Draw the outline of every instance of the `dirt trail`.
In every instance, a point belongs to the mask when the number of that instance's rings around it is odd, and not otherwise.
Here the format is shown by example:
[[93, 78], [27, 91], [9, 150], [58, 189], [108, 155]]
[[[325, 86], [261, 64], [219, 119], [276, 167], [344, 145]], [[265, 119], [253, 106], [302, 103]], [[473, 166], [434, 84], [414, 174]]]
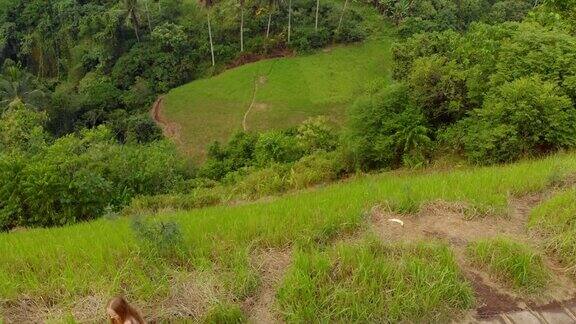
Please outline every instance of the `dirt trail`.
[[[376, 232], [382, 240], [387, 242], [402, 241], [414, 242], [424, 239], [436, 239], [447, 242], [453, 248], [457, 261], [468, 280], [472, 283], [479, 306], [459, 322], [476, 323], [576, 323], [576, 284], [559, 267], [555, 267], [552, 260], [544, 257], [553, 275], [550, 286], [542, 295], [530, 298], [516, 294], [483, 271], [468, 262], [465, 256], [466, 245], [471, 241], [503, 235], [533, 246], [539, 242], [539, 238], [526, 230], [526, 225], [531, 209], [546, 197], [541, 194], [534, 194], [519, 198], [511, 198], [509, 203], [510, 209], [507, 217], [487, 216], [467, 219], [466, 214], [467, 208], [465, 204], [450, 203], [438, 201], [427, 204], [416, 215], [400, 215], [378, 207], [372, 210], [372, 224]], [[403, 226], [389, 219], [399, 219], [405, 222]]]
[[159, 96], [157, 100], [154, 103], [150, 111], [150, 116], [161, 128], [165, 137], [173, 139], [178, 145], [182, 144], [180, 133], [181, 128], [179, 124], [175, 122], [170, 121], [163, 115], [164, 105], [164, 96]]
[[280, 283], [292, 261], [292, 254], [291, 250], [286, 250], [268, 249], [255, 254], [251, 263], [257, 268], [261, 278], [261, 285], [259, 291], [253, 296], [244, 301], [243, 306], [244, 311], [250, 315], [249, 322], [253, 323], [270, 324], [283, 322], [274, 309], [275, 295]]

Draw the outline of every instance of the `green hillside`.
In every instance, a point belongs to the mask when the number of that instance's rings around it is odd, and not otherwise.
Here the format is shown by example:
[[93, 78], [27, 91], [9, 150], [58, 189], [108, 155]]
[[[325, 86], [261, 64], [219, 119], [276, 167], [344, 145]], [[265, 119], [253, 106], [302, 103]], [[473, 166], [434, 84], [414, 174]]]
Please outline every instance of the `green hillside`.
[[[522, 199], [551, 189], [576, 170], [576, 159], [573, 153], [509, 165], [438, 172], [395, 172], [361, 177], [322, 188], [250, 204], [222, 206], [158, 215], [151, 222], [162, 225], [142, 231], [130, 218], [106, 219], [61, 228], [25, 230], [17, 233], [0, 233], [0, 310], [11, 320], [29, 320], [32, 313], [43, 319], [61, 320], [69, 315], [80, 321], [102, 320], [103, 297], [122, 292], [141, 307], [150, 319], [174, 319], [180, 317], [194, 320], [220, 315], [257, 316], [259, 310], [282, 316], [292, 322], [324, 321], [329, 322], [406, 322], [453, 318], [460, 311], [473, 307], [472, 287], [464, 275], [470, 270], [465, 263], [455, 261], [453, 254], [461, 252], [463, 242], [512, 235], [520, 242], [529, 242], [524, 226], [529, 216]], [[404, 219], [406, 232], [393, 232], [388, 217]], [[30, 314], [25, 314], [17, 301], [31, 295]], [[260, 300], [267, 290], [271, 297], [269, 304], [250, 306], [249, 301]], [[512, 289], [504, 282], [499, 289]], [[470, 226], [481, 230], [469, 232]]]
[[166, 94], [164, 115], [168, 120], [179, 123], [180, 139], [184, 149], [193, 156], [202, 156], [208, 144], [215, 140], [225, 141], [234, 132], [243, 129], [243, 122], [246, 111], [250, 109], [246, 117], [246, 126], [248, 130], [258, 131], [295, 125], [311, 116], [326, 115], [336, 121], [342, 120], [347, 106], [371, 80], [378, 79], [389, 81], [391, 66], [391, 39], [379, 39], [359, 45], [333, 47], [313, 55], [267, 60], [245, 65], [225, 72], [209, 79], [198, 80], [173, 90]]

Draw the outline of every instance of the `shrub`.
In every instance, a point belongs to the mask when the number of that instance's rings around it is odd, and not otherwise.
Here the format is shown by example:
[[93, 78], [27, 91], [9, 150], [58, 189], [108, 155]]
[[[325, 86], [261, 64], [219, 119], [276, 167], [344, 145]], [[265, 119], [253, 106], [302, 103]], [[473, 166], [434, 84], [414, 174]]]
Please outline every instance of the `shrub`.
[[434, 56], [418, 58], [414, 62], [411, 71], [407, 78], [407, 85], [409, 89], [413, 100], [426, 116], [429, 123], [436, 126], [453, 123], [463, 117], [467, 109], [467, 96], [466, 79], [461, 67], [454, 61], [451, 61], [444, 57], [433, 55]]
[[295, 163], [291, 170], [289, 182], [293, 188], [300, 189], [314, 185], [331, 181], [336, 180], [344, 173], [344, 166], [339, 152], [333, 152], [327, 153], [323, 152], [319, 152], [312, 155], [306, 156]]
[[561, 93], [555, 84], [543, 81], [536, 77], [519, 79], [505, 84], [496, 90], [487, 100], [483, 108], [476, 111], [473, 116], [459, 125], [464, 131], [463, 144], [465, 153], [471, 161], [483, 164], [512, 161], [522, 156], [576, 146], [576, 112], [570, 99]]
[[120, 145], [115, 143], [112, 133], [106, 128], [102, 126], [95, 129], [83, 131], [78, 135], [69, 135], [59, 139], [36, 154], [26, 156], [16, 152], [2, 159], [2, 170], [0, 174], [0, 206], [2, 217], [10, 226], [54, 226], [68, 224], [99, 217], [108, 206], [118, 208], [125, 205], [135, 196], [169, 192], [185, 178], [189, 176], [186, 165], [172, 145], [165, 142], [157, 142], [144, 145]]
[[235, 193], [244, 198], [253, 199], [286, 191], [290, 188], [289, 183], [289, 179], [290, 165], [274, 164], [266, 168], [255, 171], [249, 174], [236, 185], [234, 189]]
[[264, 166], [269, 165], [272, 163], [287, 163], [296, 161], [303, 155], [302, 150], [299, 148], [297, 138], [289, 133], [280, 131], [273, 131], [261, 134], [255, 146], [255, 158], [259, 166]]
[[329, 123], [327, 118], [323, 116], [310, 118], [305, 121], [298, 127], [296, 136], [300, 145], [305, 153], [306, 154], [310, 154], [316, 151], [326, 151], [326, 152], [335, 150], [338, 144], [338, 137], [333, 127]]
[[357, 100], [349, 111], [348, 133], [346, 138], [347, 148], [357, 168], [366, 170], [380, 168], [391, 168], [400, 166], [407, 159], [416, 157], [425, 163], [427, 152], [430, 148], [431, 143], [423, 114], [414, 106], [406, 86], [402, 84], [394, 84], [375, 94], [369, 94]]

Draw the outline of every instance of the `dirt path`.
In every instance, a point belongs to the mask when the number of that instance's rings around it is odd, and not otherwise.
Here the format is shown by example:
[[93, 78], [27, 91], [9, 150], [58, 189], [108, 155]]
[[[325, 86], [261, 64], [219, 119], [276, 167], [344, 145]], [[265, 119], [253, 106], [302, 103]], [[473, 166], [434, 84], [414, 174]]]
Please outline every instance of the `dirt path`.
[[150, 116], [161, 128], [165, 137], [172, 139], [178, 144], [181, 145], [182, 143], [180, 132], [181, 128], [178, 123], [169, 121], [163, 114], [164, 106], [164, 96], [159, 96], [157, 100], [154, 103], [150, 111]]
[[268, 249], [255, 254], [252, 259], [252, 263], [258, 270], [261, 280], [261, 285], [257, 293], [243, 302], [243, 308], [246, 314], [250, 314], [249, 322], [254, 323], [270, 324], [283, 322], [274, 309], [275, 295], [280, 283], [292, 261], [292, 254], [291, 250], [286, 250]]
[[247, 118], [253, 107], [256, 99], [256, 95], [258, 90], [258, 85], [263, 82], [261, 82], [261, 79], [266, 77], [261, 76], [259, 77], [255, 77], [254, 82], [252, 95], [250, 104], [243, 117], [243, 123], [242, 121], [243, 130], [246, 131], [248, 130], [247, 123]]
[[[573, 280], [563, 271], [554, 265], [554, 261], [544, 257], [552, 273], [553, 278], [548, 289], [540, 295], [529, 298], [519, 295], [467, 261], [465, 250], [468, 243], [480, 239], [504, 235], [529, 245], [538, 244], [539, 238], [526, 230], [526, 225], [531, 209], [544, 199], [545, 195], [535, 194], [519, 198], [511, 198], [509, 203], [510, 209], [507, 217], [486, 216], [467, 219], [466, 214], [467, 206], [464, 204], [450, 203], [438, 201], [427, 204], [416, 215], [400, 215], [378, 207], [372, 210], [372, 225], [381, 239], [386, 242], [403, 241], [413, 242], [421, 240], [437, 239], [448, 243], [454, 251], [457, 261], [465, 276], [472, 284], [476, 296], [478, 307], [459, 322], [472, 323], [576, 323], [576, 286]], [[400, 219], [405, 223], [401, 225], [389, 219]]]

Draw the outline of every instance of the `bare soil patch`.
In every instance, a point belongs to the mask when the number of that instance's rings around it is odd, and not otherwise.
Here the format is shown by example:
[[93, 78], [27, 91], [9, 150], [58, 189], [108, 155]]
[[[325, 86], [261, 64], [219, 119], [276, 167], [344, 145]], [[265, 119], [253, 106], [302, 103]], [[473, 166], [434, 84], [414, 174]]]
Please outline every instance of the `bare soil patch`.
[[[372, 226], [377, 235], [385, 242], [413, 242], [430, 239], [437, 239], [448, 243], [452, 248], [465, 277], [471, 282], [477, 299], [477, 308], [471, 316], [475, 318], [482, 319], [492, 318], [498, 315], [527, 309], [532, 310], [550, 306], [554, 311], [562, 311], [561, 307], [554, 307], [562, 304], [576, 296], [576, 284], [562, 270], [555, 266], [554, 261], [543, 256], [544, 260], [552, 274], [551, 283], [547, 290], [540, 295], [534, 296], [525, 296], [517, 294], [494, 278], [470, 264], [465, 257], [465, 249], [467, 244], [472, 241], [500, 236], [506, 236], [526, 244], [538, 247], [540, 243], [538, 236], [526, 230], [526, 225], [531, 209], [543, 200], [546, 195], [542, 194], [534, 194], [521, 197], [511, 197], [509, 201], [509, 212], [506, 217], [487, 215], [470, 219], [467, 215], [468, 206], [463, 203], [451, 203], [443, 201], [436, 201], [424, 205], [418, 213], [406, 215], [398, 214], [378, 206], [373, 209], [371, 215]], [[403, 225], [395, 221], [393, 219], [401, 220]]]
[[254, 254], [252, 258], [252, 264], [259, 272], [261, 279], [261, 283], [260, 288], [255, 295], [245, 300], [243, 304], [244, 311], [249, 314], [249, 321], [253, 323], [260, 323], [264, 324], [273, 323], [279, 323], [283, 322], [274, 308], [275, 296], [278, 287], [292, 261], [292, 251], [287, 249], [282, 250], [274, 249], [267, 249]]
[[243, 65], [267, 59], [287, 57], [290, 57], [295, 55], [294, 51], [284, 48], [278, 48], [271, 50], [268, 54], [246, 53], [242, 54], [228, 65], [227, 64], [226, 69], [231, 69]]
[[108, 300], [102, 296], [98, 296], [94, 295], [81, 298], [75, 301], [69, 308], [62, 305], [56, 305], [51, 301], [41, 299], [27, 298], [22, 298], [15, 302], [5, 303], [0, 306], [0, 312], [4, 318], [1, 318], [7, 323], [42, 323], [49, 319], [63, 319], [70, 315], [80, 322], [89, 322], [105, 320], [105, 308]]

